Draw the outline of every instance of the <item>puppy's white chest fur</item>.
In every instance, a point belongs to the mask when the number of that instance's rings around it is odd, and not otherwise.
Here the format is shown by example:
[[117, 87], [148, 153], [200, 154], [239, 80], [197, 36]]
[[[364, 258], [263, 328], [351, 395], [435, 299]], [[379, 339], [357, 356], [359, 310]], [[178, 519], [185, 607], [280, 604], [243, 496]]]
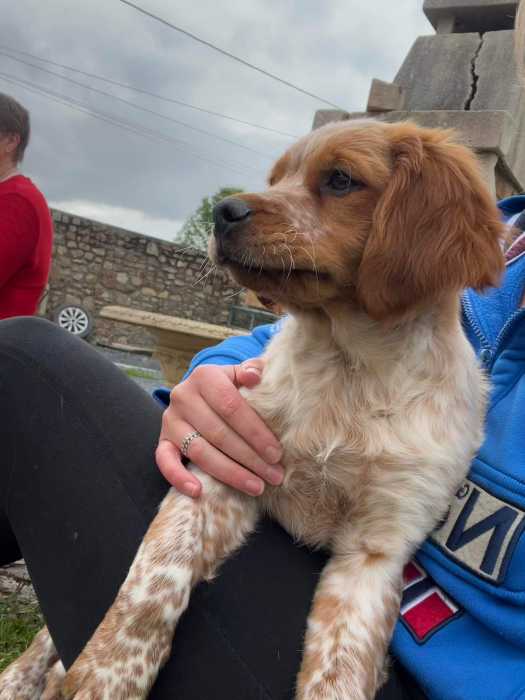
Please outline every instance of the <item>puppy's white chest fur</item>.
[[435, 519], [441, 517], [481, 442], [484, 405], [484, 382], [472, 351], [459, 326], [457, 310], [439, 309], [434, 313], [389, 331], [359, 312], [339, 325], [336, 312], [329, 318], [320, 314], [288, 318], [267, 349], [265, 371], [260, 385], [244, 395], [279, 436], [284, 449], [285, 482], [281, 488], [268, 488], [263, 498], [265, 508], [296, 537], [312, 545], [330, 545], [342, 527], [358, 519], [374, 517], [374, 510], [382, 509], [393, 518], [397, 508], [413, 508], [416, 521], [420, 510], [428, 507]]

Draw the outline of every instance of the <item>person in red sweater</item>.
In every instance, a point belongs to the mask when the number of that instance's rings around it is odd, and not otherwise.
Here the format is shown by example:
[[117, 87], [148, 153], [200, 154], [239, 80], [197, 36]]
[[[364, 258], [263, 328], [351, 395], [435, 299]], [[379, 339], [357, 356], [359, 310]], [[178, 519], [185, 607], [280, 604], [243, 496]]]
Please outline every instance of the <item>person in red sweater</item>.
[[34, 315], [47, 283], [51, 261], [53, 228], [49, 208], [43, 195], [30, 179], [20, 174], [18, 168], [28, 143], [30, 134], [30, 121], [28, 111], [10, 96], [0, 93], [0, 319], [16, 316]]

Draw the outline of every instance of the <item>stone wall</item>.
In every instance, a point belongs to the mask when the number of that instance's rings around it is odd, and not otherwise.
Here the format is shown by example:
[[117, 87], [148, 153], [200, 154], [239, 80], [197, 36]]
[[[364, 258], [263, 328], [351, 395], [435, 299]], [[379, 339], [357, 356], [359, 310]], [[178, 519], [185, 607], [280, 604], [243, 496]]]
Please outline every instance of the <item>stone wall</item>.
[[50, 318], [62, 304], [72, 303], [81, 305], [94, 315], [95, 327], [90, 339], [101, 344], [150, 348], [152, 343], [150, 335], [139, 327], [107, 321], [96, 316], [101, 307], [108, 305], [120, 305], [218, 324], [227, 324], [230, 305], [239, 302], [238, 290], [223, 272], [215, 271], [199, 282], [209, 267], [205, 254], [175, 244], [72, 215], [58, 210], [53, 210], [55, 233], [53, 261], [46, 312]]

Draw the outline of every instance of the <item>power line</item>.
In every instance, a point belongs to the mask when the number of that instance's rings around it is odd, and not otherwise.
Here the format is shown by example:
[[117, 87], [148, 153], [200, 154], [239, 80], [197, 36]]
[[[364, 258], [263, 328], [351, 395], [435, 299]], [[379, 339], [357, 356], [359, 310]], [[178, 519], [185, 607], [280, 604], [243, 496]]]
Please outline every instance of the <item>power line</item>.
[[223, 113], [207, 109], [187, 102], [148, 91], [138, 87], [96, 74], [85, 71], [74, 67], [37, 56], [30, 53], [6, 46], [0, 46], [3, 51], [23, 55], [47, 64], [67, 70], [126, 89], [166, 102], [178, 105], [210, 115], [221, 118], [247, 126], [279, 135], [288, 138], [295, 139], [300, 137], [299, 136], [248, 121], [243, 120]]
[[246, 176], [252, 176], [254, 172], [262, 175], [260, 171], [245, 164], [233, 164], [226, 161], [216, 161], [193, 151], [189, 151], [177, 145], [181, 143], [187, 146], [187, 142], [171, 137], [167, 134], [146, 128], [139, 124], [127, 121], [113, 115], [91, 109], [84, 104], [67, 96], [62, 95], [15, 76], [0, 72], [0, 79], [14, 85], [18, 85], [31, 92], [35, 92], [76, 111], [84, 113], [120, 128], [146, 138], [151, 141], [170, 143], [175, 149], [185, 154], [216, 166], [222, 169], [226, 168], [239, 175]]
[[[249, 175], [257, 174], [264, 175], [265, 173], [257, 168], [247, 164], [235, 161], [214, 160], [192, 150], [192, 144], [182, 139], [177, 138], [158, 130], [148, 128], [139, 123], [123, 119], [113, 114], [93, 109], [84, 103], [69, 96], [58, 93], [15, 76], [0, 72], [0, 76], [17, 81], [24, 86], [30, 86], [44, 95], [57, 99], [67, 106], [74, 105], [80, 110], [88, 114], [118, 126], [123, 126], [127, 130], [154, 140], [170, 143], [178, 150], [184, 154], [188, 154], [196, 158], [215, 165], [232, 169], [238, 174]], [[190, 151], [183, 147], [190, 146]]]
[[148, 11], [128, 0], [119, 0], [120, 2], [129, 6], [141, 13], [151, 18], [176, 31], [181, 33], [198, 42], [245, 66], [250, 68], [299, 92], [336, 109], [344, 111], [341, 107], [290, 82], [257, 66], [217, 46], [174, 24]]
[[116, 100], [133, 108], [153, 115], [189, 129], [198, 133], [206, 135], [243, 149], [270, 160], [274, 160], [274, 156], [270, 156], [257, 150], [235, 141], [200, 128], [188, 124], [179, 120], [134, 103], [125, 99], [68, 77], [11, 55], [1, 50], [0, 55], [9, 58], [9, 59], [59, 78], [77, 86], [87, 89], [104, 96]]
[[21, 87], [30, 92], [44, 97], [56, 103], [67, 107], [78, 112], [89, 115], [130, 132], [139, 135], [143, 136], [152, 142], [156, 141], [148, 136], [148, 135], [138, 130], [110, 118], [94, 112], [86, 108], [78, 106], [71, 102], [53, 96], [48, 92], [39, 88], [33, 84], [18, 78], [12, 77], [7, 74], [0, 72], [0, 79], [10, 84]]

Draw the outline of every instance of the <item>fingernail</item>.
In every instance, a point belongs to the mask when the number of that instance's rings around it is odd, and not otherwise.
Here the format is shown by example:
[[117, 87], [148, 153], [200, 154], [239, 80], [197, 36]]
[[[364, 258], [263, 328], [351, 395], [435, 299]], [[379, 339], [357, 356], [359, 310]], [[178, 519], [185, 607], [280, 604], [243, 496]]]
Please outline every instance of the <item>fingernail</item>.
[[246, 372], [252, 373], [258, 375], [256, 376], [261, 376], [261, 370], [254, 366], [247, 366], [244, 368]]
[[274, 447], [270, 447], [266, 448], [265, 453], [265, 458], [268, 463], [272, 464], [276, 463], [280, 460], [281, 456], [281, 451]]
[[257, 496], [261, 495], [264, 489], [264, 485], [262, 481], [254, 480], [249, 479], [245, 483], [246, 491], [252, 495]]
[[274, 485], [279, 485], [282, 483], [284, 476], [284, 472], [282, 468], [278, 467], [269, 467], [266, 471], [266, 477], [269, 482]]
[[198, 486], [192, 482], [187, 482], [183, 484], [183, 492], [187, 495], [193, 498], [195, 498], [198, 494], [198, 490], [199, 492]]

